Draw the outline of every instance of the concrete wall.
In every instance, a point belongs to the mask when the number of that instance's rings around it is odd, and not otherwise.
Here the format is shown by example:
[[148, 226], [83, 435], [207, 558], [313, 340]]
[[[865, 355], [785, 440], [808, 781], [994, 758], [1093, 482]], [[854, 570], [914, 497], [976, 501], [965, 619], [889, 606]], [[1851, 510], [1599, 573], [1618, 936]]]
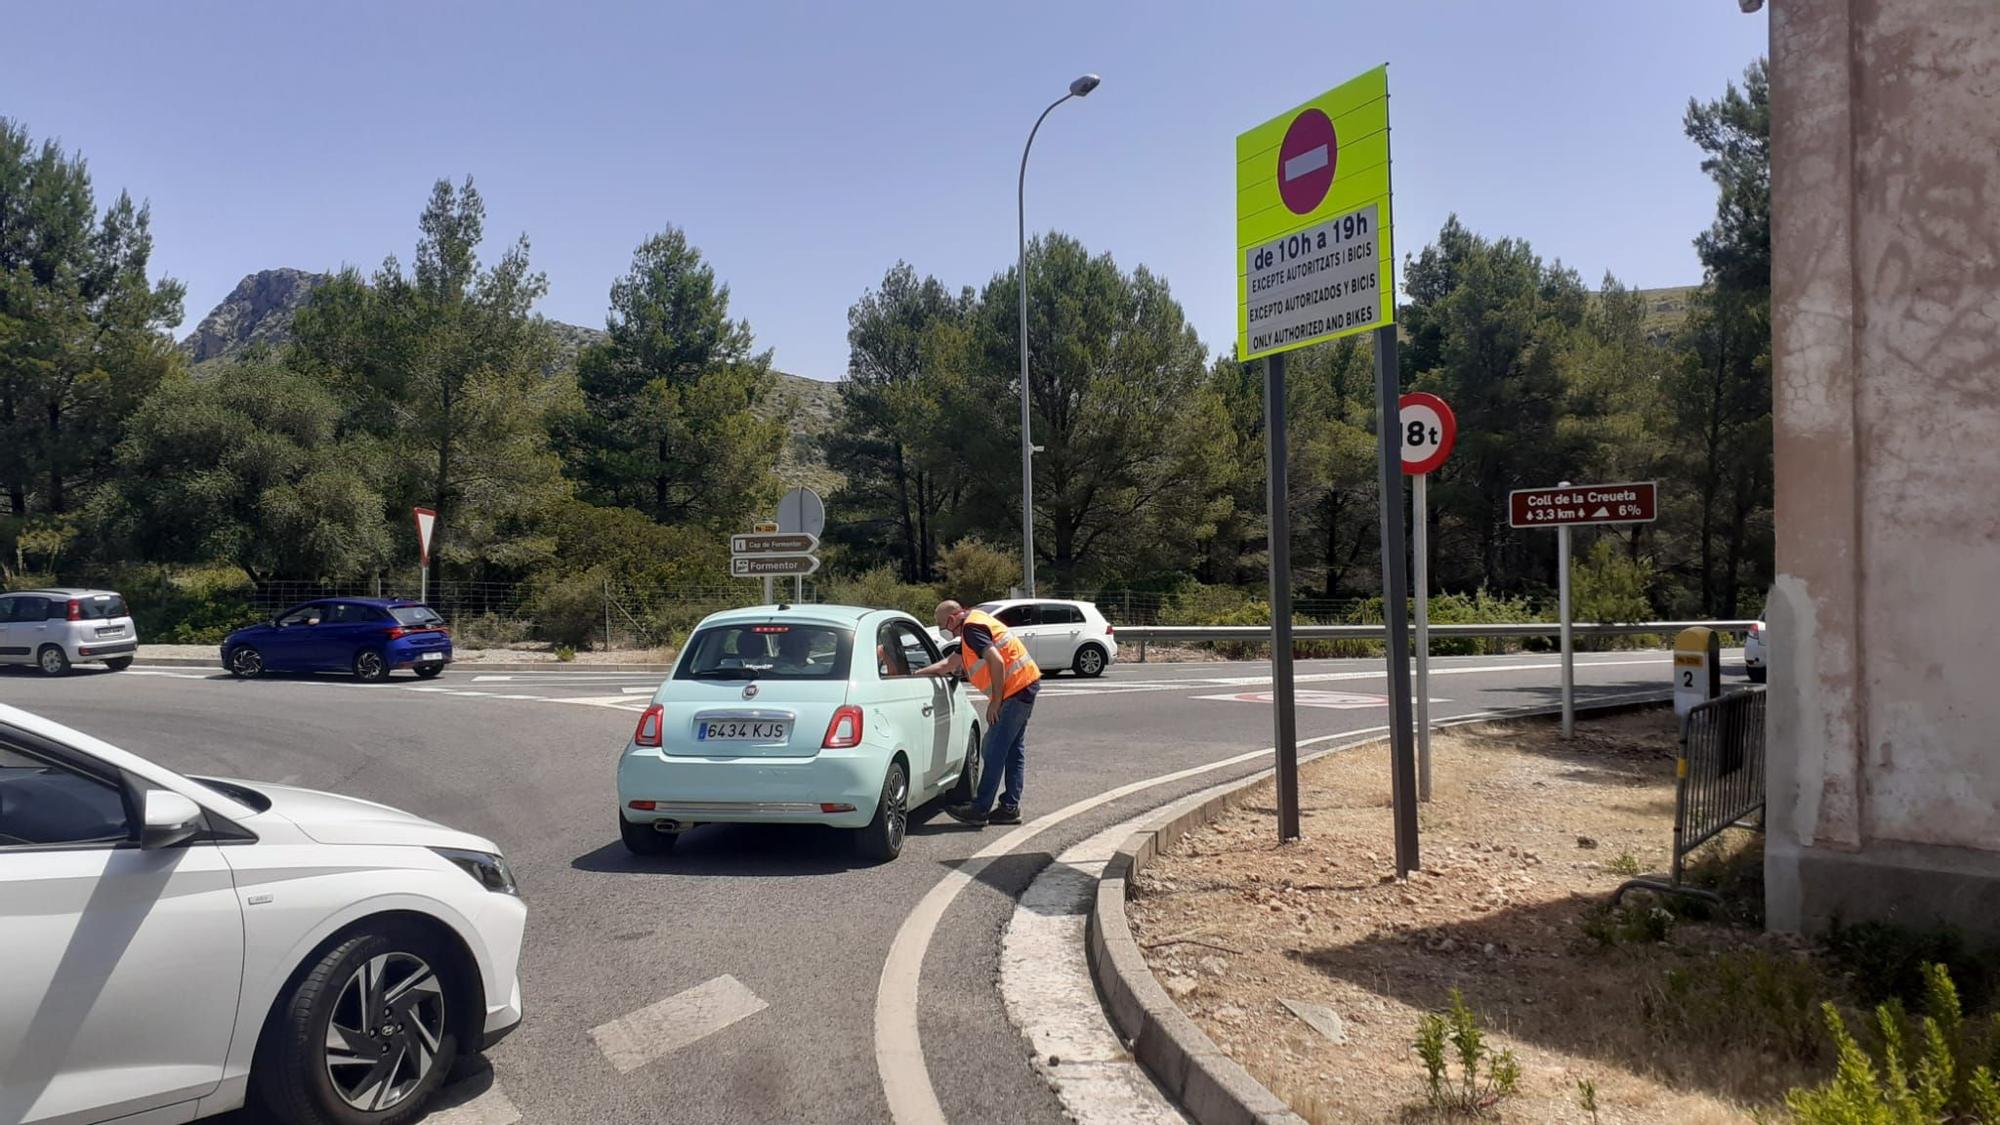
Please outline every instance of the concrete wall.
[[1777, 580], [1767, 617], [1773, 636], [1767, 866], [1769, 921], [1777, 930], [1813, 929], [1832, 917], [1890, 916], [1915, 925], [1941, 919], [2000, 936], [2000, 0], [1772, 0], [1771, 27]]

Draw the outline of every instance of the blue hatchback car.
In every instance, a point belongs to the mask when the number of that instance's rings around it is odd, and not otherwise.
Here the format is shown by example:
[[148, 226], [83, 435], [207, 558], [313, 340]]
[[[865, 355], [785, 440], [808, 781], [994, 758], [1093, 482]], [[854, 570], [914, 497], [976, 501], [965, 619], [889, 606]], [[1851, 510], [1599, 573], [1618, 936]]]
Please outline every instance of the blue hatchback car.
[[452, 659], [452, 643], [443, 618], [428, 606], [411, 600], [374, 598], [327, 598], [299, 604], [269, 621], [229, 633], [221, 648], [222, 665], [234, 676], [250, 679], [269, 671], [348, 672], [365, 681], [382, 681], [395, 669], [411, 668], [420, 678], [436, 677]]

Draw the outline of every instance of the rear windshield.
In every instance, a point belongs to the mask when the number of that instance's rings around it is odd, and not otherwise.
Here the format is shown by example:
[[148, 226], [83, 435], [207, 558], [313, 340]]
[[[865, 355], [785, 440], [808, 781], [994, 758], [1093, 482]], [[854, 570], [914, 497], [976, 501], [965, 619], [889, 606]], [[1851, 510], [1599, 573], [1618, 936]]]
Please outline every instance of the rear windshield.
[[689, 642], [675, 673], [675, 679], [844, 680], [848, 674], [853, 641], [853, 631], [835, 626], [804, 623], [759, 623], [745, 622], [715, 626], [698, 631]]
[[68, 605], [70, 600], [76, 601], [80, 620], [99, 620], [126, 617], [129, 611], [121, 595], [113, 594], [84, 595], [73, 599], [51, 598], [50, 617], [65, 620], [68, 616]]
[[443, 618], [430, 607], [419, 605], [415, 606], [391, 606], [389, 611], [400, 625], [407, 627], [434, 627], [443, 623]]

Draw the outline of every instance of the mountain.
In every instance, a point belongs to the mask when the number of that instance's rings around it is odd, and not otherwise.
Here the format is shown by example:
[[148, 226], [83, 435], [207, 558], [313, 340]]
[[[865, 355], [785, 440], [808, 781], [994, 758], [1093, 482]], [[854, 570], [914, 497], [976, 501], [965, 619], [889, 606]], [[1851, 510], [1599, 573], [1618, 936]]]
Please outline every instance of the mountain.
[[223, 359], [258, 343], [279, 344], [287, 340], [293, 315], [309, 301], [314, 290], [329, 280], [329, 275], [284, 268], [259, 271], [245, 277], [219, 305], [214, 308], [179, 346], [194, 364]]
[[[247, 275], [178, 347], [196, 368], [210, 369], [256, 345], [279, 346], [289, 341], [293, 318], [330, 275], [281, 267]], [[791, 431], [775, 471], [786, 485], [806, 485], [826, 494], [840, 483], [840, 476], [825, 464], [819, 439], [831, 430], [838, 403], [837, 384], [778, 371], [778, 385], [762, 409], [764, 416], [785, 419]], [[579, 351], [603, 338], [604, 331], [550, 320], [558, 347], [557, 367], [561, 370], [573, 369]]]

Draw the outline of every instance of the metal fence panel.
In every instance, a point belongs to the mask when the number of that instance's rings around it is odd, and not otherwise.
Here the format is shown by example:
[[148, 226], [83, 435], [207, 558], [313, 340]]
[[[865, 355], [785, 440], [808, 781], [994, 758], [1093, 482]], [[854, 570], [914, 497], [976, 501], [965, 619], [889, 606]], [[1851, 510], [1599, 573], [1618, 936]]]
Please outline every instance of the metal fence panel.
[[1644, 877], [1628, 880], [1613, 893], [1614, 905], [1629, 891], [1640, 889], [1693, 896], [1719, 902], [1721, 897], [1712, 891], [1683, 884], [1686, 857], [1731, 826], [1762, 829], [1761, 813], [1766, 804], [1765, 767], [1767, 697], [1764, 689], [1754, 688], [1726, 694], [1692, 707], [1682, 721], [1680, 751], [1676, 759], [1676, 791], [1672, 854], [1668, 878]]
[[1726, 829], [1761, 811], [1765, 803], [1765, 741], [1766, 693], [1760, 688], [1729, 693], [1691, 708], [1684, 722], [1682, 754], [1677, 761], [1677, 786], [1681, 794], [1677, 802], [1674, 866], [1677, 881], [1686, 855]]

